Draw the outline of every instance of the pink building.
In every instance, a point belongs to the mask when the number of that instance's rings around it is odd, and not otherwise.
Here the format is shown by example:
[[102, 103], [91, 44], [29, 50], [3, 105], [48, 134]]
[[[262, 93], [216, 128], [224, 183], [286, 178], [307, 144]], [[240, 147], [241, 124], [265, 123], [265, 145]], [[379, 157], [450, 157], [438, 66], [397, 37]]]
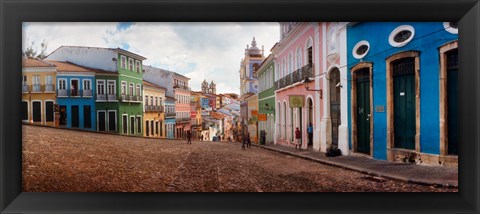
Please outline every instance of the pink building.
[[[275, 77], [276, 117], [276, 130], [275, 143], [288, 146], [294, 146], [294, 134], [295, 130], [298, 126], [302, 134], [302, 149], [311, 148], [319, 150], [320, 146], [319, 139], [320, 114], [321, 110], [315, 111], [317, 107], [321, 107], [320, 102], [321, 91], [307, 91], [302, 82], [307, 77], [312, 81], [312, 85], [311, 89], [322, 89], [318, 77], [322, 63], [319, 59], [323, 57], [322, 53], [320, 52], [323, 39], [322, 23], [290, 22], [282, 22], [280, 28], [281, 40], [272, 48], [275, 64]], [[309, 123], [313, 123], [314, 131], [313, 138], [311, 144], [308, 144], [308, 139], [307, 128]]]
[[[343, 50], [346, 43], [346, 23], [306, 22], [281, 22], [280, 27], [281, 40], [271, 49], [275, 62], [275, 82], [276, 112], [275, 143], [280, 145], [293, 146], [295, 141], [294, 136], [295, 128], [299, 128], [302, 134], [302, 148], [325, 152], [328, 147], [334, 146], [340, 148], [344, 155], [348, 155], [348, 134], [347, 91], [341, 86], [346, 84], [346, 54]], [[307, 128], [310, 122], [313, 126], [313, 137], [309, 143]], [[308, 77], [311, 82], [308, 91], [302, 82]]]
[[175, 93], [175, 98], [176, 100], [175, 105], [176, 121], [176, 125], [175, 138], [186, 138], [186, 132], [191, 129], [191, 108], [190, 110], [191, 92], [187, 82], [191, 79], [177, 73], [174, 73], [173, 78], [173, 86]]

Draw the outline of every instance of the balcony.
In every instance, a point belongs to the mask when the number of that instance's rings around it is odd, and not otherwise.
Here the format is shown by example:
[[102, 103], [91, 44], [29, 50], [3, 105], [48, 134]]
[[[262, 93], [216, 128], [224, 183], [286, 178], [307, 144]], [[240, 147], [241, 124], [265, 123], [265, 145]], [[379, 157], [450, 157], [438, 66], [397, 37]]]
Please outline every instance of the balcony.
[[96, 94], [96, 98], [97, 96], [96, 100], [101, 101], [117, 101], [117, 99], [116, 94]]
[[279, 80], [275, 81], [275, 90], [281, 89], [296, 83], [301, 82], [307, 77], [313, 77], [313, 64], [309, 64], [305, 66], [284, 77]]
[[44, 87], [44, 92], [49, 92], [53, 93], [55, 92], [54, 88], [55, 90], [55, 85], [51, 84], [45, 84]]
[[22, 85], [22, 93], [28, 93], [29, 91], [29, 85]]
[[68, 97], [68, 93], [67, 89], [58, 89], [57, 92], [57, 97]]
[[82, 90], [82, 97], [92, 97], [92, 90]]
[[190, 90], [190, 87], [178, 84], [174, 84], [174, 88], [180, 88], [186, 90]]
[[69, 95], [72, 97], [80, 97], [81, 93], [80, 90], [76, 90], [68, 89], [70, 91]]
[[32, 85], [32, 92], [36, 92], [37, 93], [42, 92], [41, 85], [39, 84], [36, 84]]
[[176, 115], [176, 113], [174, 112], [167, 112], [166, 114], [165, 112], [165, 117], [169, 117], [169, 118], [177, 116]]
[[141, 96], [137, 95], [121, 95], [120, 98], [121, 101], [124, 102], [138, 102], [138, 103], [142, 102], [142, 100]]
[[191, 118], [176, 118], [176, 122], [179, 123], [185, 123], [190, 122]]

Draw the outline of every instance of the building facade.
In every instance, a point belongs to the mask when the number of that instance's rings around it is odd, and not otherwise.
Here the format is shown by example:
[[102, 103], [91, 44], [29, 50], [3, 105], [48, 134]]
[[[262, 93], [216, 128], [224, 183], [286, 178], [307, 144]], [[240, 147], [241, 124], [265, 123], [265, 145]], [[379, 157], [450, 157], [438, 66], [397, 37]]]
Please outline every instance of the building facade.
[[348, 105], [350, 120], [349, 129], [352, 152], [365, 154], [376, 159], [396, 161], [453, 165], [458, 165], [457, 147], [459, 143], [457, 132], [457, 113], [458, 37], [458, 27], [456, 22], [430, 22], [426, 23], [416, 22], [392, 23], [382, 22], [380, 23], [357, 23], [349, 25], [347, 31], [348, 76], [351, 80], [347, 86], [350, 99]]
[[[276, 103], [275, 113], [276, 117], [275, 131], [276, 135], [274, 140], [276, 144], [288, 146], [294, 146], [294, 132], [296, 128], [299, 128], [302, 134], [302, 149], [311, 148], [324, 151], [326, 150], [325, 146], [320, 147], [320, 121], [322, 109], [321, 107], [323, 86], [320, 80], [324, 76], [320, 69], [326, 63], [320, 59], [326, 56], [322, 50], [325, 46], [324, 42], [326, 28], [325, 23], [309, 22], [280, 22], [281, 39], [272, 49], [275, 66], [274, 83]], [[308, 136], [307, 131], [307, 127], [311, 122], [314, 128], [312, 145], [307, 143]], [[307, 90], [302, 82], [307, 78], [312, 82], [310, 88], [311, 91]]]
[[79, 66], [68, 62], [52, 61], [48, 61], [49, 63], [54, 64], [57, 68], [56, 88], [57, 102], [59, 106], [59, 127], [76, 128], [94, 131], [96, 130], [95, 97], [93, 92], [95, 91], [95, 72], [94, 70]]
[[247, 103], [247, 130], [249, 134], [250, 132], [250, 140], [255, 143], [259, 143], [258, 138], [258, 98], [257, 94], [250, 94], [252, 95], [245, 98], [245, 102]]
[[251, 43], [251, 48], [248, 44], [246, 50], [245, 48], [244, 58], [241, 60], [239, 74], [240, 72], [240, 97], [247, 93], [258, 93], [258, 84], [257, 75], [256, 71], [264, 59], [264, 51], [262, 46], [262, 50], [259, 49], [254, 37]]
[[174, 72], [173, 77], [174, 82], [173, 86], [175, 94], [176, 103], [175, 101], [176, 125], [176, 129], [175, 133], [177, 138], [185, 138], [187, 131], [190, 131], [191, 127], [191, 117], [190, 102], [191, 100], [190, 89], [188, 85], [189, 78]]
[[275, 68], [274, 65], [273, 56], [269, 55], [262, 63], [258, 69], [259, 88], [258, 101], [258, 109], [259, 113], [258, 120], [258, 125], [259, 132], [260, 134], [263, 130], [266, 134], [266, 143], [274, 143], [275, 127], [275, 106], [274, 79]]
[[174, 139], [176, 136], [175, 137], [176, 123], [175, 103], [175, 99], [174, 97], [166, 96], [165, 105], [165, 121], [166, 137], [170, 139]]
[[24, 122], [41, 125], [54, 126], [58, 126], [58, 121], [56, 124], [56, 114], [54, 110], [54, 106], [56, 103], [55, 85], [56, 81], [56, 66], [46, 61], [39, 59], [26, 59], [22, 59], [22, 121]]
[[166, 89], [162, 87], [149, 82], [144, 80], [143, 82], [144, 108], [143, 122], [144, 126], [144, 136], [149, 137], [162, 138], [166, 138], [165, 129], [165, 112], [164, 114], [165, 93]]

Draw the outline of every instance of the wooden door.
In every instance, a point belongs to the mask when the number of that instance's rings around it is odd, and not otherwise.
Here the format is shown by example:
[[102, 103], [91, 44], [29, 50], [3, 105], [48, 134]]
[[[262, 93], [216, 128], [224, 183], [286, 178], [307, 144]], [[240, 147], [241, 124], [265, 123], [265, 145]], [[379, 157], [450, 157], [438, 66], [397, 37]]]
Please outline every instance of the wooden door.
[[458, 93], [457, 95], [458, 85], [458, 49], [447, 53], [447, 112], [448, 142], [448, 147], [447, 152], [451, 155], [458, 155], [458, 122], [457, 118], [458, 116], [457, 99]]
[[365, 153], [366, 154], [370, 154], [370, 121], [371, 117], [370, 112], [370, 83], [369, 68], [365, 68], [356, 72], [356, 99], [357, 107], [356, 114], [357, 122], [356, 120], [357, 130], [357, 140], [356, 138], [357, 146], [357, 152]]
[[79, 126], [79, 106], [71, 106], [72, 110], [71, 108], [71, 119], [72, 117], [71, 122], [71, 127], [75, 127], [78, 128]]
[[403, 58], [405, 59], [400, 59], [392, 63], [393, 73], [394, 113], [394, 148], [415, 149], [416, 120], [415, 109], [415, 58]]
[[98, 130], [101, 131], [106, 131], [106, 113], [104, 112], [97, 112], [98, 120]]

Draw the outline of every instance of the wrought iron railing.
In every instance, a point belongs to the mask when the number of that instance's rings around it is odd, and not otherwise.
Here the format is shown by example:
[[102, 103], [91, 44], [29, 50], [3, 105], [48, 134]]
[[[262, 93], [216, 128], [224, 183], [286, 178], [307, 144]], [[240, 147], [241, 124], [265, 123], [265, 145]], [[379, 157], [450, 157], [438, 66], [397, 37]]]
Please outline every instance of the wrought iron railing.
[[86, 89], [82, 90], [82, 96], [85, 97], [92, 97], [92, 90], [84, 90]]
[[176, 115], [176, 113], [174, 112], [167, 112], [166, 114], [165, 112], [165, 117], [175, 117]]
[[29, 92], [29, 85], [22, 85], [22, 92]]
[[42, 90], [41, 89], [41, 85], [39, 84], [36, 84], [32, 85], [32, 92], [41, 92]]
[[276, 81], [275, 82], [274, 87], [275, 85], [275, 90], [277, 90], [288, 86], [302, 81], [307, 77], [313, 77], [313, 64], [308, 64], [290, 74], [287, 75], [280, 79]]
[[68, 97], [68, 90], [66, 89], [58, 89], [57, 92], [57, 97]]
[[44, 87], [44, 91], [47, 92], [54, 92], [55, 86], [52, 84], [45, 84]]

